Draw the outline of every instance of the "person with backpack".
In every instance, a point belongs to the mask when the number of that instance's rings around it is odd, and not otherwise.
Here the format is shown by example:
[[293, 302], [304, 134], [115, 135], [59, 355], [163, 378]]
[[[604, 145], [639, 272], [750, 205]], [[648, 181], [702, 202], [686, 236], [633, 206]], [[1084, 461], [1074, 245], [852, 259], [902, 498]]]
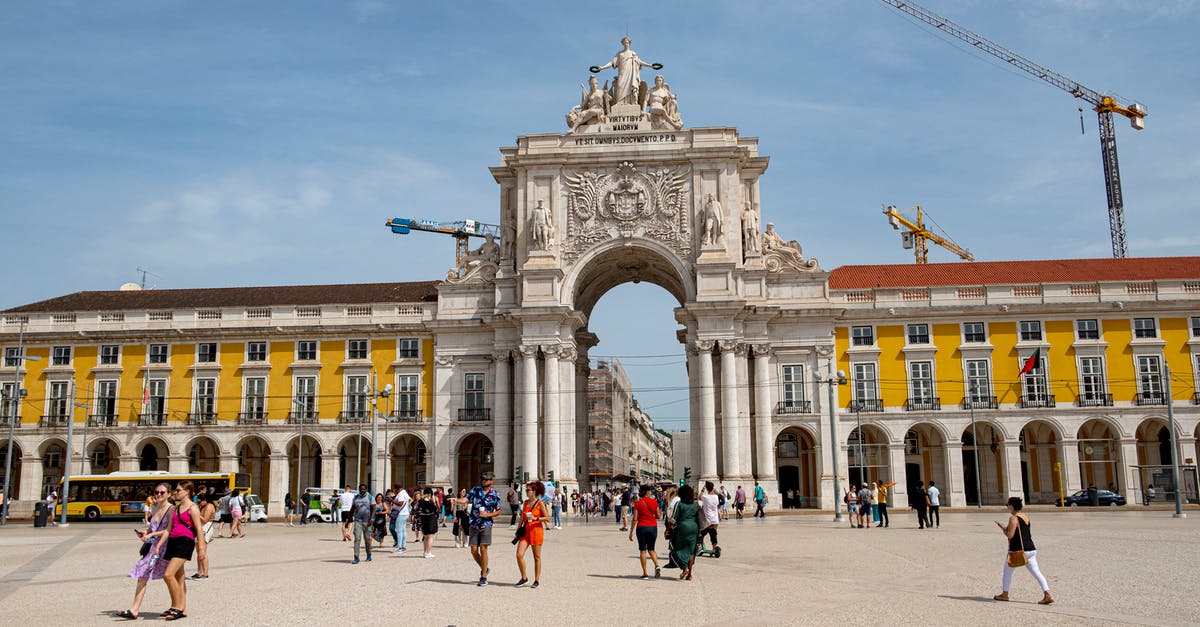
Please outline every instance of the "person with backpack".
[[232, 491], [222, 496], [219, 500], [217, 506], [217, 513], [218, 521], [216, 538], [221, 538], [225, 537], [222, 533], [222, 526], [229, 525], [231, 539], [233, 536], [233, 520], [230, 509], [230, 500], [232, 497]]
[[731, 495], [723, 484], [719, 488], [718, 492], [720, 517], [723, 521], [728, 519], [729, 502]]
[[513, 484], [507, 494], [507, 501], [510, 508], [511, 517], [509, 527], [515, 527], [517, 522], [517, 518], [520, 513], [521, 503], [521, 497], [517, 490], [517, 486]]

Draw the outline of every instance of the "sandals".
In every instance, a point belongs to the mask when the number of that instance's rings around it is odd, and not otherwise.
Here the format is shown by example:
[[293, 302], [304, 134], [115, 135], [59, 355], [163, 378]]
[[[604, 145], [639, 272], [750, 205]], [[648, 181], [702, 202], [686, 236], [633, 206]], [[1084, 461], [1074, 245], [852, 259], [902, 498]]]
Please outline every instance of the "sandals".
[[139, 619], [139, 615], [134, 613], [130, 610], [122, 610], [114, 614], [115, 617], [124, 619], [129, 620], [135, 620]]
[[175, 608], [169, 608], [163, 615], [163, 620], [170, 621], [186, 618], [188, 616], [183, 611]]

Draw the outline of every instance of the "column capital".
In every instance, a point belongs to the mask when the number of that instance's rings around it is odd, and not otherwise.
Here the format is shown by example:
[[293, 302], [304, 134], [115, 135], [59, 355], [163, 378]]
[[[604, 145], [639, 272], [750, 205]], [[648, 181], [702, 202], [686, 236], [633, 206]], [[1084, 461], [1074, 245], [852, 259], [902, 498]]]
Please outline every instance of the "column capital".
[[688, 346], [689, 350], [694, 355], [705, 353], [711, 353], [716, 344], [715, 340], [695, 340]]
[[539, 347], [536, 345], [520, 345], [514, 349], [514, 352], [522, 358], [529, 358], [533, 357], [536, 358]]
[[722, 339], [717, 341], [722, 353], [731, 352], [736, 352], [743, 349], [740, 341], [735, 339]]
[[752, 351], [754, 357], [758, 358], [760, 357], [765, 358], [770, 356], [773, 352], [773, 346], [769, 343], [756, 343], [748, 345]]
[[503, 350], [498, 350], [492, 354], [492, 360], [495, 362], [505, 362], [511, 357], [513, 353], [512, 349], [501, 349]]
[[544, 357], [549, 358], [554, 357], [552, 358], [558, 359], [561, 347], [559, 344], [545, 344], [539, 345]]

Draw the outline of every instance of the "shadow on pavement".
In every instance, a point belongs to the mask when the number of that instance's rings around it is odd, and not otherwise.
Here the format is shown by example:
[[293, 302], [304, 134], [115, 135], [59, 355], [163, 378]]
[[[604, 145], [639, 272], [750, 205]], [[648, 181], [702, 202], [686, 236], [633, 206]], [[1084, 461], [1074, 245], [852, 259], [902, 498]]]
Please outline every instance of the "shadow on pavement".
[[[413, 580], [408, 583], [421, 583], [428, 582], [432, 583], [453, 584], [474, 586], [478, 586], [476, 581], [453, 580], [441, 579], [423, 579], [419, 580]], [[489, 584], [492, 585], [506, 585], [504, 584]]]
[[937, 595], [941, 598], [956, 600], [981, 602], [992, 603], [999, 603], [990, 597], [982, 596], [964, 596], [942, 595]]
[[588, 577], [598, 578], [617, 579], [623, 579], [640, 580], [641, 576], [637, 574], [625, 575], [614, 575], [592, 574], [587, 574]]

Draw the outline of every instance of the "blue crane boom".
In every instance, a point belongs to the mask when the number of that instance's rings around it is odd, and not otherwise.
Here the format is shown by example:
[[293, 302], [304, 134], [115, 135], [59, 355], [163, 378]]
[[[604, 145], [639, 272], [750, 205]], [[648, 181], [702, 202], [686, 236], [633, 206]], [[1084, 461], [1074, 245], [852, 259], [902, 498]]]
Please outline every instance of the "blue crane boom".
[[498, 225], [484, 223], [474, 220], [466, 220], [443, 222], [427, 219], [420, 219], [396, 217], [388, 220], [386, 224], [394, 234], [406, 235], [415, 230], [424, 232], [439, 233], [452, 236], [456, 241], [456, 265], [461, 266], [469, 248], [469, 237], [485, 237], [489, 235], [498, 240], [500, 236], [500, 229]]

